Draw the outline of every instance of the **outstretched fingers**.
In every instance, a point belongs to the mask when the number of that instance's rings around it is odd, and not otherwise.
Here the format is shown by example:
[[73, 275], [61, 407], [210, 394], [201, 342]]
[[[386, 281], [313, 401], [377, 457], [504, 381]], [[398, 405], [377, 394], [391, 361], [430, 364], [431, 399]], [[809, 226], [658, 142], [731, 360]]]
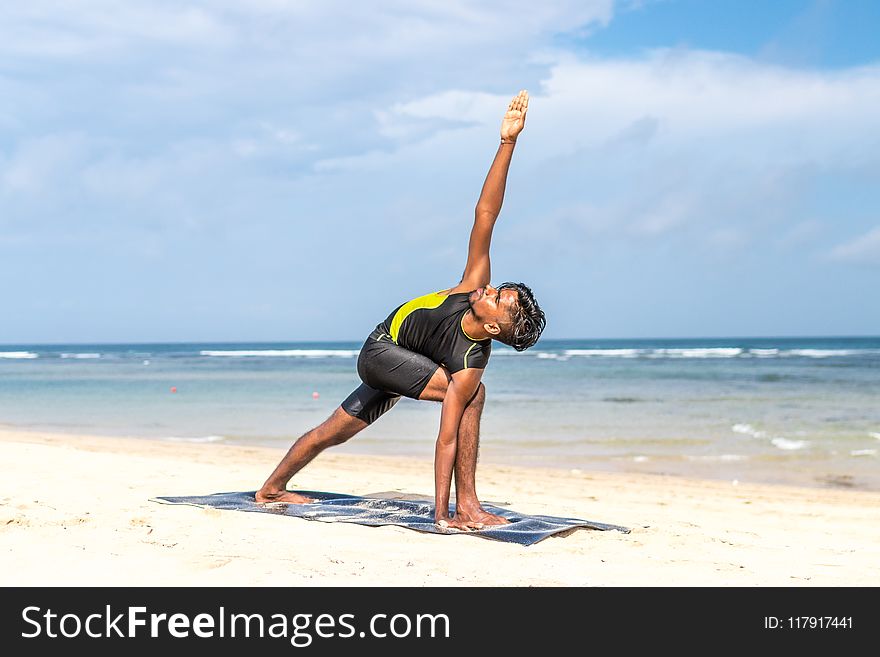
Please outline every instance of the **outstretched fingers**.
[[528, 92], [525, 90], [521, 90], [518, 94], [513, 97], [509, 105], [509, 109], [519, 109], [519, 107], [528, 96]]
[[503, 119], [501, 132], [502, 140], [507, 139], [511, 139], [515, 141], [516, 137], [522, 130], [524, 126], [529, 98], [527, 90], [521, 90], [517, 95], [513, 97], [509, 104]]
[[518, 113], [520, 118], [524, 121], [528, 106], [529, 96], [527, 90], [521, 90], [519, 94], [512, 99], [508, 107], [508, 112], [514, 112]]

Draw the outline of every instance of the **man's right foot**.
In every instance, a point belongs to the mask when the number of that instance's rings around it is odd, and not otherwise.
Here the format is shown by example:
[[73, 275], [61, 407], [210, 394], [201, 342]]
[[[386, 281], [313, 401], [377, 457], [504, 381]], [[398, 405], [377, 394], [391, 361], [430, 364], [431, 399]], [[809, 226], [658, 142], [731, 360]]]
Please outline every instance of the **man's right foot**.
[[282, 503], [305, 504], [314, 502], [314, 499], [292, 492], [284, 490], [280, 491], [267, 491], [261, 490], [256, 493], [255, 498], [257, 503]]
[[456, 504], [455, 517], [460, 519], [465, 522], [479, 523], [485, 526], [489, 526], [509, 524], [511, 520], [485, 511], [478, 502], [475, 504], [468, 504], [464, 502], [460, 502]]

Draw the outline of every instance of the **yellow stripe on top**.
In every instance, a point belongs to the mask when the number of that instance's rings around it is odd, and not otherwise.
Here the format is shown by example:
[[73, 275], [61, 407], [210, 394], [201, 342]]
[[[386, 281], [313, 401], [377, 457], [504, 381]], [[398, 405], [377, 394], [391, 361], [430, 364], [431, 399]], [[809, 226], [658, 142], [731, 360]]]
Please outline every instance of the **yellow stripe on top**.
[[390, 329], [390, 336], [395, 343], [397, 343], [400, 329], [403, 322], [410, 314], [419, 309], [433, 309], [439, 307], [449, 296], [435, 292], [414, 299], [406, 303], [398, 310], [393, 319]]
[[470, 353], [477, 345], [475, 341], [468, 349], [464, 356], [464, 368], [467, 369], [468, 367], [468, 357]]
[[462, 315], [462, 317], [460, 321], [460, 327], [462, 331], [462, 332], [465, 336], [467, 338], [473, 342], [480, 342], [480, 341], [473, 338], [468, 334], [464, 328], [463, 323], [464, 315]]

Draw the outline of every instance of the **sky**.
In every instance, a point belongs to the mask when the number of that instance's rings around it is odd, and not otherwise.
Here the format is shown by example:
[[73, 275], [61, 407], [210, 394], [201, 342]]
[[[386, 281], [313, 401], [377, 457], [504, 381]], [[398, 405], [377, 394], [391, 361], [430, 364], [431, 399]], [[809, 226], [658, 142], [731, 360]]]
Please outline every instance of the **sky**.
[[501, 117], [510, 98], [523, 88], [531, 93], [528, 119], [515, 153], [492, 249], [493, 282], [522, 281], [531, 286], [548, 317], [546, 338], [880, 335], [880, 21], [880, 3], [864, 0], [702, 0], [461, 1], [147, 0], [34, 0], [0, 6], [0, 344], [138, 342], [360, 340], [397, 305], [413, 297], [457, 284], [463, 269], [474, 206], [497, 145]]

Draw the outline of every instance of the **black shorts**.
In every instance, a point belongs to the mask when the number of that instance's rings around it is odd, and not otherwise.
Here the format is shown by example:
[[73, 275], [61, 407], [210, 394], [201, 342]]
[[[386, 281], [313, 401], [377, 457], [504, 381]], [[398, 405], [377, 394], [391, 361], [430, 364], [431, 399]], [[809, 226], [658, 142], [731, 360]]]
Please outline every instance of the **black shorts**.
[[361, 419], [370, 424], [395, 405], [401, 396], [417, 399], [428, 384], [433, 375], [440, 366], [429, 358], [398, 345], [377, 329], [366, 340], [360, 352], [357, 365], [358, 374], [363, 382], [342, 404], [342, 408], [350, 415]]

